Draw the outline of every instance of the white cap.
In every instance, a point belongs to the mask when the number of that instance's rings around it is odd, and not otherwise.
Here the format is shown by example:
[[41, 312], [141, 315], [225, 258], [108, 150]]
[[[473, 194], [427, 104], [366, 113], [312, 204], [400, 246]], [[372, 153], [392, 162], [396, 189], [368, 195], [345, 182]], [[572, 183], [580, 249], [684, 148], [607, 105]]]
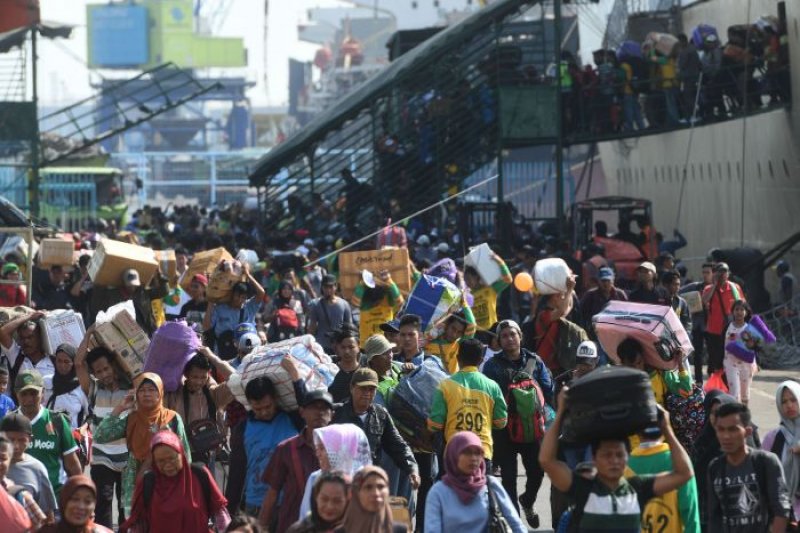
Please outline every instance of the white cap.
[[581, 359], [598, 359], [598, 351], [596, 343], [592, 341], [583, 341], [578, 347], [576, 353], [576, 358]]
[[430, 245], [430, 240], [428, 236], [423, 234], [424, 235], [421, 235], [417, 238], [416, 243], [421, 246], [426, 247]]
[[239, 352], [248, 353], [256, 347], [261, 346], [261, 342], [260, 338], [257, 333], [251, 333], [246, 333], [241, 336], [238, 342], [238, 348]]
[[449, 245], [445, 242], [442, 242], [438, 244], [436, 248], [439, 253], [445, 254], [449, 253], [450, 249]]

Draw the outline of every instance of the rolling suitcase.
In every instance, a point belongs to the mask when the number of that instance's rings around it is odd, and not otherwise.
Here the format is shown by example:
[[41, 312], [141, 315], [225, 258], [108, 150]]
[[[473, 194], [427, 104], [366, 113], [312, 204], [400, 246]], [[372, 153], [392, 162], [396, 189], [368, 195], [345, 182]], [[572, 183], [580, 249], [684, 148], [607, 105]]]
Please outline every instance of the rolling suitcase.
[[625, 339], [629, 337], [635, 338], [643, 345], [645, 362], [651, 367], [663, 370], [674, 370], [680, 365], [681, 359], [673, 355], [676, 348], [681, 348], [687, 358], [693, 350], [690, 338], [677, 315], [671, 307], [612, 300], [602, 311], [593, 317], [593, 325], [599, 341], [609, 358], [618, 363], [617, 347]]
[[567, 415], [562, 428], [563, 437], [567, 442], [585, 443], [606, 438], [626, 437], [657, 423], [657, 408], [649, 376], [644, 372], [630, 368], [615, 366], [606, 366], [595, 370], [576, 380], [571, 384], [568, 395]]

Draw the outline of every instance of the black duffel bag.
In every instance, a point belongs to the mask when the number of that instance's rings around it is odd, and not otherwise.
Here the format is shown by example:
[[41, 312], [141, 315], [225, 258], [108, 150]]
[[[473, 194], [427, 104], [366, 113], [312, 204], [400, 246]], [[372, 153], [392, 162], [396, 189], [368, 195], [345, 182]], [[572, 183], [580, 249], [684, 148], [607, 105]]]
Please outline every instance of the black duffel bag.
[[570, 385], [567, 410], [562, 429], [563, 438], [568, 442], [586, 443], [607, 438], [625, 438], [657, 423], [658, 412], [649, 376], [645, 372], [621, 366], [607, 366], [595, 370], [576, 380]]

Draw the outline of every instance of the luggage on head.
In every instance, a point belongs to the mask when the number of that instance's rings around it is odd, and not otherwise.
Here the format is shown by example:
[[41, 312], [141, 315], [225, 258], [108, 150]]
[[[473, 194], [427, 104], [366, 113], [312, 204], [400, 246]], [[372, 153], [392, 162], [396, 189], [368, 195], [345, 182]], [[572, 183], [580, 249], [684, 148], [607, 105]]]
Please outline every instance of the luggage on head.
[[593, 325], [599, 341], [609, 358], [618, 363], [617, 347], [625, 339], [630, 337], [639, 341], [643, 345], [645, 362], [651, 367], [663, 370], [674, 370], [681, 364], [681, 358], [676, 356], [676, 350], [681, 348], [684, 357], [688, 357], [693, 350], [690, 338], [674, 310], [670, 307], [621, 301], [612, 301], [599, 313], [593, 317]]
[[634, 369], [616, 366], [607, 366], [595, 370], [576, 380], [571, 384], [568, 395], [568, 407], [562, 430], [564, 439], [570, 442], [586, 443], [607, 438], [625, 438], [657, 423], [657, 408], [649, 376], [644, 372]]

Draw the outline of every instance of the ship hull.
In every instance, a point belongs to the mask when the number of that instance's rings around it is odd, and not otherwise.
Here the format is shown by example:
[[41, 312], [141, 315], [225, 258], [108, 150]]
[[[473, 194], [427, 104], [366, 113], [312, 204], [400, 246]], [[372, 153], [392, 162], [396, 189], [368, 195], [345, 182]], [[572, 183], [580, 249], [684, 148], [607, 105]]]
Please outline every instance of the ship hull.
[[[700, 258], [712, 247], [726, 248], [748, 246], [766, 250], [800, 230], [800, 100], [800, 2], [786, 2], [787, 13], [794, 109], [780, 108], [755, 114], [746, 118], [628, 140], [600, 143], [599, 150], [608, 193], [646, 198], [652, 200], [655, 226], [669, 238], [674, 227], [681, 230], [690, 241], [682, 256]], [[684, 28], [693, 28], [697, 23], [714, 21], [722, 35], [726, 26], [755, 18], [761, 13], [775, 13], [775, 3], [753, 1], [747, 18], [747, 0], [720, 0], [700, 4], [683, 12]]]

